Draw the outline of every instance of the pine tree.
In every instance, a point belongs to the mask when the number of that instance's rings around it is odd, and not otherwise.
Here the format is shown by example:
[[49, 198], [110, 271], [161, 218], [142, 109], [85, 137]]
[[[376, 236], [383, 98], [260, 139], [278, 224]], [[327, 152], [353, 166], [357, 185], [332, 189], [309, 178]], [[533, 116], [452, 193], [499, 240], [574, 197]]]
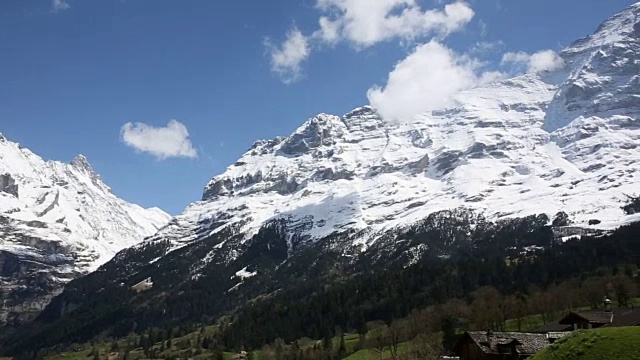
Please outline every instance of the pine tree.
[[325, 331], [325, 334], [323, 338], [323, 348], [327, 350], [332, 350], [333, 346], [333, 339], [331, 331]]
[[275, 350], [276, 360], [283, 360], [283, 355], [284, 345], [283, 347], [284, 341], [281, 339], [276, 339], [275, 344], [274, 343]]
[[345, 337], [344, 333], [343, 333], [340, 338], [340, 343], [338, 353], [339, 357], [342, 358], [346, 357], [347, 353], [345, 341]]
[[361, 350], [366, 348], [366, 333], [359, 333], [359, 338], [358, 342], [356, 346], [356, 350]]
[[156, 332], [153, 328], [148, 331], [148, 346], [153, 346], [157, 341], [156, 336]]
[[214, 360], [224, 360], [224, 356], [223, 351], [219, 348], [215, 350], [214, 356]]
[[210, 341], [209, 337], [204, 337], [202, 341], [201, 346], [204, 349], [209, 349], [210, 345]]

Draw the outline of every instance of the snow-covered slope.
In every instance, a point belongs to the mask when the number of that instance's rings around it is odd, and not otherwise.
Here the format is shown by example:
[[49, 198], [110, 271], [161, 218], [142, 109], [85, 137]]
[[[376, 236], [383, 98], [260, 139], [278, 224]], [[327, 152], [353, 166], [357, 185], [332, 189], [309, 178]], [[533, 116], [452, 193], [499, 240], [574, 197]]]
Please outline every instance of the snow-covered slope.
[[[370, 106], [356, 109], [341, 117], [325, 114], [309, 119], [289, 136], [257, 142], [234, 164], [207, 184], [202, 198], [145, 241], [123, 251], [98, 270], [70, 284], [43, 312], [39, 321], [43, 328], [22, 345], [25, 349], [58, 327], [94, 330], [85, 339], [116, 329], [125, 333], [139, 326], [158, 327], [188, 319], [214, 321], [218, 315], [231, 313], [246, 303], [284, 291], [298, 292], [302, 283], [319, 288], [358, 273], [403, 268], [419, 261], [420, 266], [451, 259], [490, 254], [507, 257], [553, 245], [572, 236], [601, 235], [601, 230], [640, 220], [638, 215], [626, 215], [621, 208], [628, 200], [626, 196], [640, 193], [640, 2], [604, 23], [594, 35], [579, 41], [562, 52], [565, 67], [553, 72], [523, 75], [460, 93], [455, 106], [394, 123], [383, 120]], [[129, 289], [149, 277], [154, 285], [140, 294]], [[127, 319], [115, 319], [110, 311], [129, 314]], [[92, 312], [97, 305], [102, 311], [96, 318]], [[81, 335], [71, 332], [65, 341]]]
[[409, 225], [439, 210], [463, 207], [476, 210], [491, 219], [546, 213], [550, 216], [564, 210], [576, 224], [587, 226], [591, 219], [601, 220], [601, 228], [612, 228], [626, 221], [621, 207], [628, 194], [640, 194], [640, 6], [639, 2], [605, 22], [594, 35], [578, 41], [561, 53], [567, 66], [556, 72], [524, 75], [460, 93], [455, 106], [398, 123], [385, 122], [371, 107], [359, 108], [341, 117], [321, 114], [309, 120], [289, 136], [257, 142], [234, 164], [207, 184], [202, 201], [193, 204], [152, 239], [170, 239], [178, 247], [231, 226], [250, 237], [268, 220], [284, 218], [299, 237], [309, 241], [351, 229], [366, 230], [371, 236], [357, 240], [366, 245], [375, 242], [377, 233], [390, 228]]
[[54, 161], [46, 161], [30, 151], [8, 140], [0, 134], [0, 274], [3, 305], [0, 312], [0, 321], [6, 321], [11, 312], [18, 313], [36, 311], [58, 292], [65, 283], [78, 276], [93, 270], [113, 257], [118, 251], [142, 241], [144, 237], [152, 235], [169, 221], [170, 216], [158, 208], [146, 209], [117, 198], [94, 171], [84, 156], [80, 155], [68, 164]]

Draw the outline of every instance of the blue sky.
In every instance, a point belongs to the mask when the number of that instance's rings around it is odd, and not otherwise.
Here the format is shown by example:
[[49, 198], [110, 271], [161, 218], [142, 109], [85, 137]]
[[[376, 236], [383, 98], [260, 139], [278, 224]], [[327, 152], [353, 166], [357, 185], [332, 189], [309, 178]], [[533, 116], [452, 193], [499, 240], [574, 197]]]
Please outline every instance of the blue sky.
[[[602, 21], [636, 1], [628, 0], [546, 0], [530, 1], [488, 0], [463, 2], [435, 0], [364, 0], [347, 0], [251, 0], [223, 1], [196, 0], [1, 0], [0, 5], [0, 132], [46, 158], [67, 161], [82, 152], [119, 197], [146, 206], [158, 206], [176, 215], [190, 202], [199, 199], [206, 182], [234, 162], [255, 140], [289, 134], [305, 120], [319, 112], [342, 114], [357, 106], [375, 102], [390, 117], [407, 117], [412, 113], [446, 105], [449, 93], [495, 78], [558, 65], [555, 53], [571, 42], [593, 32]], [[438, 89], [432, 100], [413, 103], [402, 90], [408, 87], [425, 94]], [[453, 79], [444, 93], [427, 78], [440, 74]], [[318, 22], [324, 17], [324, 28]]]

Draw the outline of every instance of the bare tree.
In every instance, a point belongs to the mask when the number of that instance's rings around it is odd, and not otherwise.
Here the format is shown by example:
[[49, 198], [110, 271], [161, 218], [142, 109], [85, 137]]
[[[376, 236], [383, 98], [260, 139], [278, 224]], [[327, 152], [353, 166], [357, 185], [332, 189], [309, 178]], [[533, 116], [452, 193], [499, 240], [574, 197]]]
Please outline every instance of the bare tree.
[[517, 295], [512, 295], [505, 298], [505, 307], [504, 305], [505, 313], [505, 318], [512, 318], [516, 319], [518, 331], [522, 331], [522, 318], [528, 314], [528, 309], [527, 298], [522, 294]]
[[619, 275], [612, 279], [613, 288], [613, 292], [616, 300], [619, 307], [626, 307], [630, 305], [632, 299], [634, 299], [637, 293], [637, 287], [635, 283], [628, 277], [624, 275]]
[[398, 352], [399, 344], [404, 340], [404, 334], [406, 333], [406, 329], [408, 325], [406, 320], [394, 320], [391, 325], [387, 328], [386, 334], [389, 350], [391, 354], [393, 359], [398, 359]]
[[426, 332], [428, 325], [425, 314], [427, 310], [417, 310], [413, 309], [407, 317], [407, 335], [413, 337], [414, 337], [423, 332]]
[[380, 360], [383, 360], [385, 350], [386, 350], [388, 345], [387, 336], [387, 328], [379, 328], [374, 331], [376, 332], [368, 341], [368, 347], [371, 348], [378, 353]]
[[582, 291], [583, 297], [591, 307], [591, 308], [595, 309], [600, 308], [603, 304], [603, 298], [609, 294], [607, 289], [606, 282], [603, 278], [590, 278], [585, 281], [582, 286]]
[[442, 344], [442, 339], [440, 335], [434, 334], [424, 334], [424, 333], [417, 336], [409, 343], [408, 356], [409, 360], [435, 360], [440, 359], [444, 352]]
[[[446, 317], [451, 318], [460, 319], [466, 322], [471, 318], [472, 314], [471, 308], [469, 306], [464, 300], [458, 299], [450, 299], [439, 309], [439, 313], [441, 317]], [[437, 329], [441, 329], [440, 325]]]
[[488, 286], [478, 289], [474, 294], [474, 299], [471, 305], [473, 322], [474, 322], [477, 328], [485, 330], [486, 329], [492, 329], [499, 330], [504, 328], [504, 301], [502, 296], [496, 288]]

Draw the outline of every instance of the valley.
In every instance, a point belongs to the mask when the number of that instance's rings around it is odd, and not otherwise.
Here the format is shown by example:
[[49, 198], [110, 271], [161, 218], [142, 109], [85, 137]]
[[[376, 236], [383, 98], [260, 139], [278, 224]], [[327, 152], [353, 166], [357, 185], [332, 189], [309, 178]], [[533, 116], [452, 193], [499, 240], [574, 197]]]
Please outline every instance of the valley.
[[[308, 119], [288, 135], [258, 141], [205, 185], [200, 198], [174, 217], [157, 208], [144, 208], [118, 198], [82, 154], [68, 163], [46, 160], [0, 134], [0, 355], [21, 359], [91, 359], [342, 360], [494, 359], [509, 355], [539, 359], [561, 358], [579, 342], [611, 347], [610, 336], [628, 349], [640, 325], [640, 189], [640, 3], [635, 3], [603, 22], [595, 32], [560, 50], [554, 68], [501, 77], [456, 92], [448, 105], [407, 119], [387, 119], [372, 104], [358, 107], [341, 116], [321, 113]], [[155, 152], [158, 163], [171, 155], [196, 159], [198, 151], [192, 147], [185, 127], [173, 119], [162, 129], [127, 122], [121, 129], [122, 142], [140, 152]], [[169, 142], [171, 129], [181, 136], [175, 149], [141, 139], [147, 133]]]

